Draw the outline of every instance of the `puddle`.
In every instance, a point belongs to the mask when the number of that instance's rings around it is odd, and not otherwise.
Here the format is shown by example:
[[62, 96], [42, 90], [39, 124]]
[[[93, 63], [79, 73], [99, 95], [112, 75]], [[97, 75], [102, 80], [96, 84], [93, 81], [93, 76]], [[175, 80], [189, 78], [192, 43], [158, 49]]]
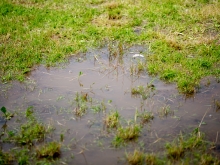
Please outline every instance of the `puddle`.
[[[55, 133], [52, 139], [59, 140], [60, 134], [64, 134], [64, 148], [62, 152], [61, 158], [69, 164], [104, 164], [124, 164], [124, 157], [125, 151], [133, 151], [134, 148], [143, 147], [148, 152], [157, 151], [161, 150], [161, 142], [169, 141], [181, 132], [190, 132], [199, 125], [204, 115], [205, 115], [201, 126], [201, 130], [206, 133], [207, 139], [220, 145], [220, 139], [215, 137], [219, 131], [220, 117], [219, 108], [215, 104], [216, 100], [220, 101], [220, 83], [216, 83], [215, 79], [210, 79], [211, 83], [209, 86], [202, 86], [201, 90], [192, 98], [185, 99], [177, 90], [175, 84], [167, 84], [154, 77], [150, 77], [144, 69], [140, 74], [133, 70], [133, 76], [131, 73], [132, 67], [139, 62], [145, 62], [144, 57], [140, 57], [132, 58], [136, 54], [147, 54], [148, 50], [140, 46], [133, 46], [122, 52], [105, 48], [98, 50], [91, 50], [85, 54], [81, 54], [76, 57], [71, 59], [67, 65], [59, 68], [46, 68], [41, 66], [35, 69], [28, 77], [25, 83], [14, 82], [11, 84], [1, 84], [0, 106], [6, 106], [9, 111], [24, 111], [28, 106], [33, 106], [36, 114], [43, 122], [52, 124], [56, 128]], [[128, 121], [135, 121], [135, 113], [146, 110], [154, 113], [154, 118], [151, 122], [144, 124], [142, 130], [141, 135], [136, 142], [130, 142], [127, 146], [117, 149], [113, 148], [111, 144], [115, 131], [107, 132], [104, 122], [104, 117], [112, 110], [118, 110], [124, 125]], [[76, 106], [73, 104], [76, 93], [87, 96], [92, 100], [87, 112], [81, 117], [75, 115]], [[141, 85], [153, 85], [155, 89], [146, 98], [136, 95], [131, 95], [131, 89]], [[104, 112], [96, 113], [90, 107], [100, 105], [105, 105], [106, 109]], [[13, 127], [16, 121], [13, 119], [7, 122], [8, 127]], [[5, 124], [4, 120], [0, 117], [0, 123], [1, 127]], [[115, 52], [118, 57], [113, 57]], [[165, 109], [167, 113], [164, 116]], [[69, 158], [74, 155], [73, 159]], [[123, 52], [123, 56], [119, 55]], [[7, 149], [7, 146], [2, 147]]]

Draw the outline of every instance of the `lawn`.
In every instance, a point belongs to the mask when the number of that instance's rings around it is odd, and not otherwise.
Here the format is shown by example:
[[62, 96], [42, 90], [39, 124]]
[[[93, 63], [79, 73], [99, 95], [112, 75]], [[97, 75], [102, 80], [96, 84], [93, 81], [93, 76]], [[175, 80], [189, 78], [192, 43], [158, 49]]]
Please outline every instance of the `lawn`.
[[219, 81], [220, 75], [220, 3], [218, 0], [141, 0], [137, 1], [133, 0], [114, 0], [110, 1], [104, 0], [46, 0], [1, 0], [0, 5], [0, 50], [1, 54], [0, 59], [1, 64], [0, 75], [3, 82], [14, 80], [24, 81], [26, 74], [32, 70], [34, 66], [42, 64], [46, 66], [55, 66], [67, 61], [70, 56], [73, 56], [80, 52], [84, 52], [91, 48], [99, 48], [107, 45], [108, 42], [117, 41], [126, 46], [137, 44], [148, 47], [149, 51], [145, 55], [146, 59], [144, 66], [149, 74], [158, 76], [162, 79], [168, 82], [176, 82], [179, 91], [188, 94], [195, 93], [200, 86], [200, 82], [201, 78], [211, 75], [215, 76]]

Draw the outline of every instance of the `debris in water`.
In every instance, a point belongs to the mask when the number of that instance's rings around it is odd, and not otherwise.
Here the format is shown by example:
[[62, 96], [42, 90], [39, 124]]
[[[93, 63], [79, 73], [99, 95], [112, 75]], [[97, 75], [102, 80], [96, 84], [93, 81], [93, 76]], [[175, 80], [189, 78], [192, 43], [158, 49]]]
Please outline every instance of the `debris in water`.
[[133, 58], [140, 57], [145, 57], [141, 54], [135, 54], [134, 53]]

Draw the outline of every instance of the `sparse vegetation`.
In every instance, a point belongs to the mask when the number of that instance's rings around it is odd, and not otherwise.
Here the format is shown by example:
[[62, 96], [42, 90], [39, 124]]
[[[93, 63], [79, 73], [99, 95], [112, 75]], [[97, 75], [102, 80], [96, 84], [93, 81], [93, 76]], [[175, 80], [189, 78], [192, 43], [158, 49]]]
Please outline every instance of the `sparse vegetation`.
[[[13, 129], [6, 129], [2, 135], [1, 139], [2, 139], [3, 143], [8, 142], [6, 143], [11, 143], [12, 148], [7, 152], [2, 152], [4, 151], [0, 150], [0, 164], [31, 164], [29, 163], [34, 162], [37, 164], [41, 162], [42, 162], [42, 158], [44, 158], [44, 164], [50, 164], [49, 160], [50, 161], [60, 156], [61, 150], [60, 152], [61, 144], [57, 142], [53, 142], [47, 143], [43, 140], [48, 136], [49, 131], [51, 134], [51, 127], [45, 125], [37, 120], [34, 114], [33, 109], [32, 107], [29, 107], [24, 114], [18, 114], [20, 115], [24, 115], [25, 121], [20, 124], [18, 128], [14, 127]], [[41, 145], [43, 141], [44, 145]]]
[[131, 90], [131, 94], [134, 95], [139, 95], [141, 96], [143, 100], [145, 100], [153, 95], [153, 91], [155, 90], [154, 85], [148, 85], [145, 87], [141, 85], [142, 86], [135, 87], [137, 88], [132, 88]]
[[172, 142], [166, 144], [166, 152], [150, 153], [146, 153], [146, 155], [144, 158], [145, 153], [137, 150], [134, 151], [134, 153], [126, 154], [126, 157], [129, 164], [148, 164], [152, 165], [169, 164], [186, 164], [191, 163], [208, 165], [209, 164], [219, 164], [220, 162], [218, 159], [207, 151], [212, 144], [204, 140], [203, 136], [201, 136], [202, 133], [198, 131], [197, 127], [191, 134], [183, 136], [182, 134], [176, 139]]
[[79, 94], [77, 91], [75, 98], [74, 99], [74, 106], [75, 104], [74, 112], [76, 116], [80, 116], [80, 117], [84, 115], [86, 112], [88, 108], [87, 103], [88, 99], [88, 95], [87, 93], [83, 94]]

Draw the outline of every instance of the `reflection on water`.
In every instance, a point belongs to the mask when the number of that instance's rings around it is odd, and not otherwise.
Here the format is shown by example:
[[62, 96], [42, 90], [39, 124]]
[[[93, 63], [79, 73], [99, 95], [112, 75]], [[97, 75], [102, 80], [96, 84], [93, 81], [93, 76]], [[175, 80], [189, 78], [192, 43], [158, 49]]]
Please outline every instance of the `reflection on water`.
[[[62, 155], [69, 162], [76, 164], [102, 164], [104, 160], [108, 164], [123, 164], [123, 158], [125, 150], [129, 151], [137, 147], [143, 147], [148, 152], [161, 150], [160, 142], [168, 141], [181, 132], [189, 132], [198, 125], [206, 112], [201, 128], [202, 131], [205, 132], [208, 139], [220, 145], [220, 140], [216, 137], [219, 131], [220, 118], [219, 109], [216, 104], [216, 100], [220, 102], [220, 83], [215, 82], [214, 78], [210, 78], [211, 85], [207, 86], [203, 85], [199, 92], [193, 97], [186, 99], [182, 95], [177, 92], [175, 84], [167, 84], [154, 77], [150, 77], [144, 69], [140, 74], [135, 73], [131, 74], [131, 66], [136, 64], [141, 61], [146, 62], [145, 58], [141, 57], [132, 58], [134, 54], [147, 54], [147, 50], [140, 46], [130, 47], [121, 57], [119, 53], [111, 57], [111, 61], [109, 61], [109, 49], [93, 50], [72, 59], [66, 66], [59, 68], [52, 68], [48, 69], [41, 66], [34, 70], [24, 83], [13, 82], [12, 84], [2, 84], [1, 87], [0, 105], [12, 111], [24, 111], [27, 107], [32, 106], [40, 119], [46, 123], [51, 123], [56, 127], [54, 139], [59, 139], [60, 133], [64, 134], [64, 144], [67, 148], [62, 151]], [[112, 109], [117, 109], [122, 117], [123, 122], [135, 120], [134, 116], [138, 110], [140, 112], [145, 110], [153, 112], [154, 116], [154, 120], [144, 125], [142, 131], [141, 136], [136, 143], [134, 142], [124, 148], [115, 150], [111, 145], [114, 133], [106, 131], [103, 120], [106, 114]], [[93, 100], [91, 104], [95, 105], [104, 102], [107, 108], [106, 112], [96, 113], [89, 109], [85, 115], [80, 118], [75, 115], [73, 102], [77, 92], [81, 94], [85, 93]], [[131, 96], [131, 88], [136, 87], [141, 85], [145, 86], [152, 83], [155, 87], [154, 95], [146, 100], [138, 96]], [[14, 118], [7, 123], [9, 127], [16, 122]], [[0, 126], [4, 126], [5, 122], [0, 117]], [[75, 159], [69, 159], [73, 153]], [[166, 111], [166, 115], [162, 114]]]

